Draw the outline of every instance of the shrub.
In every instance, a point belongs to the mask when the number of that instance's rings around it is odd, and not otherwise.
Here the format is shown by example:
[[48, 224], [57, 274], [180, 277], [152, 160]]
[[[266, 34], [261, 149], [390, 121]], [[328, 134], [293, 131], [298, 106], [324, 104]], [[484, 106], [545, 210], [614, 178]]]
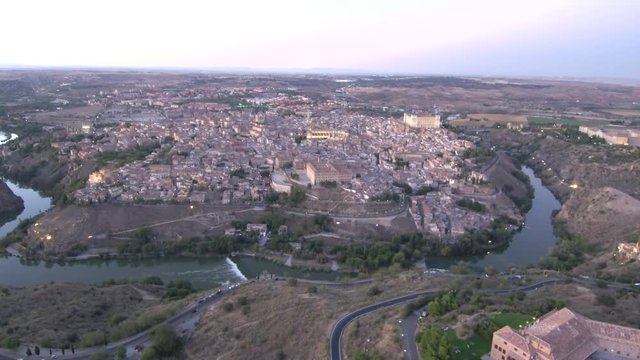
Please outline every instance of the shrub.
[[378, 295], [382, 293], [382, 290], [376, 286], [373, 286], [368, 289], [367, 294], [369, 296], [374, 296]]
[[0, 343], [0, 347], [1, 346], [8, 349], [14, 350], [18, 348], [20, 344], [19, 338], [15, 337], [11, 336], [11, 337], [4, 338]]
[[598, 304], [603, 305], [608, 307], [612, 307], [616, 305], [616, 301], [615, 298], [610, 295], [605, 293], [601, 293], [596, 296], [596, 300]]
[[123, 315], [119, 314], [115, 314], [111, 316], [109, 320], [110, 326], [115, 326], [119, 324], [123, 321], [127, 319], [127, 317]]
[[156, 285], [162, 286], [164, 283], [160, 277], [156, 276], [146, 277], [142, 282], [143, 284]]
[[248, 300], [246, 296], [243, 296], [239, 297], [237, 301], [239, 305], [243, 306], [248, 304]]
[[230, 312], [233, 311], [234, 307], [233, 303], [229, 302], [225, 302], [222, 307], [226, 312]]
[[156, 352], [153, 347], [149, 347], [149, 348], [144, 349], [142, 353], [141, 352], [140, 360], [154, 360], [157, 358], [156, 353]]
[[126, 349], [122, 346], [118, 346], [116, 349], [116, 356], [118, 360], [122, 360], [126, 359]]
[[80, 341], [80, 345], [83, 347], [92, 347], [98, 345], [104, 344], [106, 341], [106, 336], [103, 331], [95, 330], [97, 331], [88, 332], [81, 336]]

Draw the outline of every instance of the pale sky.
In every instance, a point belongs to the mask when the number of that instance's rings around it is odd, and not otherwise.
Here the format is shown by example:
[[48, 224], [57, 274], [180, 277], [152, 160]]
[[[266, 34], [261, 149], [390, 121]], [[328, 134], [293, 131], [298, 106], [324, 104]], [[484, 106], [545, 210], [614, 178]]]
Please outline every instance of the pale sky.
[[272, 1], [266, 0], [205, 1], [187, 0], [108, 0], [4, 0], [0, 6], [0, 65], [46, 66], [213, 68], [298, 69], [344, 69], [368, 72], [397, 73], [610, 77], [640, 79], [640, 0], [367, 0]]

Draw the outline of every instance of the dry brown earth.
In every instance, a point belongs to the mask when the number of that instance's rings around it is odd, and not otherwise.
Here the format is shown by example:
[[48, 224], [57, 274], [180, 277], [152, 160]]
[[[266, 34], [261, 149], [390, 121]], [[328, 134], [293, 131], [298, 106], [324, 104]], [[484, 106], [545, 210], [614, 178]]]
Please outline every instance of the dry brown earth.
[[597, 243], [598, 247], [604, 250], [613, 251], [619, 242], [624, 241], [625, 236], [631, 233], [640, 231], [640, 200], [632, 197], [625, 193], [610, 187], [587, 189], [576, 192], [563, 206], [556, 218], [567, 221], [570, 232], [579, 234], [588, 239]]

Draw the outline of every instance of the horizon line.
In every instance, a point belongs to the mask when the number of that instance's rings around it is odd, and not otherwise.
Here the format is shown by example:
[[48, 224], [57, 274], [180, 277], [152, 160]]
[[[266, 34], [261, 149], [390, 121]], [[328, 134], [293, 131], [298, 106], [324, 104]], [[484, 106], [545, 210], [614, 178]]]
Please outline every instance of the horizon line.
[[215, 67], [153, 66], [102, 66], [80, 65], [33, 65], [11, 64], [0, 64], [0, 70], [62, 70], [117, 71], [129, 72], [140, 71], [194, 73], [222, 73], [232, 75], [264, 74], [281, 75], [323, 75], [364, 76], [397, 77], [403, 76], [412, 77], [475, 77], [491, 79], [522, 79], [568, 81], [590, 81], [611, 82], [619, 85], [640, 86], [640, 78], [624, 77], [581, 76], [569, 75], [537, 75], [515, 74], [511, 75], [499, 74], [455, 73], [404, 72], [396, 72], [338, 68], [323, 68], [319, 67], [303, 68], [287, 68], [273, 67], [269, 68], [257, 67]]

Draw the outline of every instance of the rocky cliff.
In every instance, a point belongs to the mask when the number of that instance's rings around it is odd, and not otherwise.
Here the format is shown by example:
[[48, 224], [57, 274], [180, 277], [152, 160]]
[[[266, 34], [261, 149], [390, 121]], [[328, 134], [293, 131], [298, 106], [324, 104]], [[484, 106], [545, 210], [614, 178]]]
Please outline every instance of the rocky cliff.
[[0, 181], [0, 225], [7, 220], [15, 217], [20, 214], [24, 208], [24, 203], [22, 199], [14, 194], [8, 186], [4, 182]]

